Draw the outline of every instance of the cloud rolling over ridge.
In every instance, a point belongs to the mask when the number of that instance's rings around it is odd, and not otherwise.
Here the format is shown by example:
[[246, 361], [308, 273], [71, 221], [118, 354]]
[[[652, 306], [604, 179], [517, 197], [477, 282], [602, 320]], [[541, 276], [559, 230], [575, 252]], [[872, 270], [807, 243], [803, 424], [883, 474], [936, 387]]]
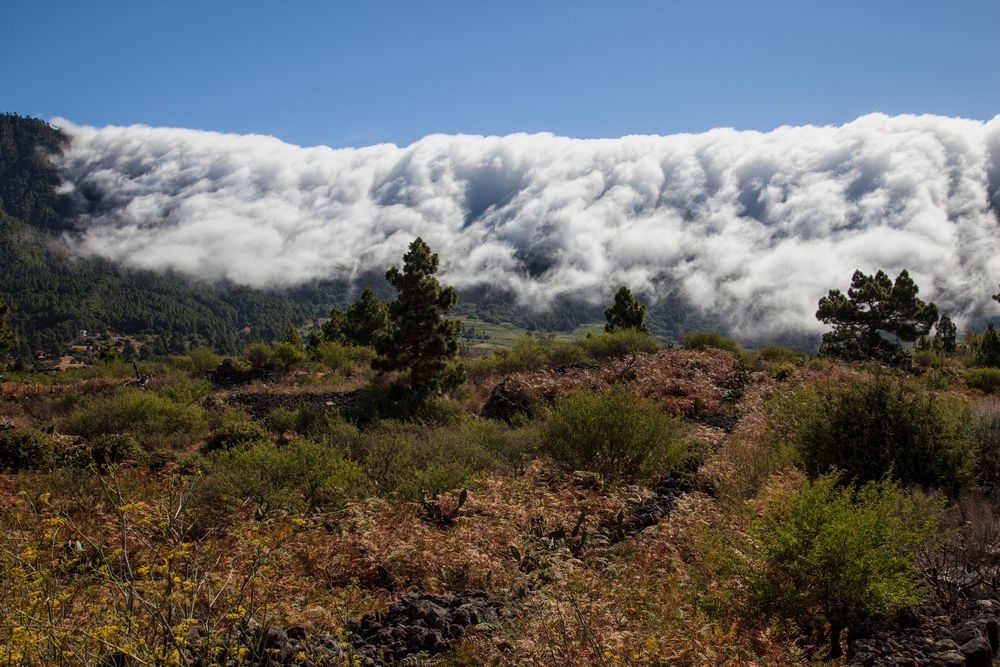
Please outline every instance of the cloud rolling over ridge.
[[1000, 207], [1000, 116], [988, 122], [930, 116], [887, 116], [874, 114], [839, 127], [785, 127], [766, 133], [720, 129], [701, 134], [581, 140], [543, 134], [496, 137], [431, 135], [405, 148], [383, 145], [353, 149], [301, 148], [270, 137], [139, 126], [94, 128], [57, 121], [73, 140], [59, 160], [69, 191], [101, 194], [72, 240], [77, 250], [137, 267], [176, 270], [209, 279], [223, 278], [255, 286], [287, 286], [318, 278], [352, 279], [398, 262], [408, 243], [419, 234], [440, 254], [445, 280], [461, 289], [481, 285], [510, 289], [527, 305], [540, 308], [565, 296], [604, 302], [621, 283], [649, 297], [675, 290], [735, 335], [747, 340], [823, 330], [814, 317], [817, 299], [832, 287], [845, 288], [854, 269], [910, 270], [927, 297], [964, 322], [994, 312], [989, 297], [1000, 278], [997, 211]]

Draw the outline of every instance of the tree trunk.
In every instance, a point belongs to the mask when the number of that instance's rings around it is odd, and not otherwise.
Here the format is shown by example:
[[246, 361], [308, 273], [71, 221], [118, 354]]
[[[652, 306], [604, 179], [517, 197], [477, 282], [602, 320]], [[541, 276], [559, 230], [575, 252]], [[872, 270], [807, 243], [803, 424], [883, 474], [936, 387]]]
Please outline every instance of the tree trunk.
[[845, 628], [843, 623], [831, 624], [829, 639], [830, 640], [829, 657], [831, 660], [840, 658], [843, 654], [841, 647], [840, 640], [841, 634]]

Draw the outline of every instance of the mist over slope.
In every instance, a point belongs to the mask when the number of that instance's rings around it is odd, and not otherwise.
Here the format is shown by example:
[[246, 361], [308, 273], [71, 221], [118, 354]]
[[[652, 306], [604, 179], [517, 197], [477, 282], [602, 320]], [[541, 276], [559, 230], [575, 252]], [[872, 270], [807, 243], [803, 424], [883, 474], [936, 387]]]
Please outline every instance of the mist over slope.
[[57, 163], [66, 179], [63, 190], [80, 198], [87, 210], [72, 241], [77, 251], [144, 268], [165, 269], [256, 286], [288, 286], [319, 278], [351, 279], [396, 263], [413, 236], [421, 235], [441, 255], [444, 278], [461, 289], [484, 285], [513, 291], [526, 306], [543, 308], [564, 296], [604, 302], [618, 285], [628, 285], [648, 298], [671, 293], [689, 300], [726, 330], [747, 341], [822, 330], [814, 318], [817, 299], [832, 287], [846, 288], [852, 270], [909, 269], [927, 297], [964, 323], [994, 313], [989, 297], [1000, 278], [1000, 115], [989, 122], [931, 116], [886, 116], [875, 113], [839, 127], [783, 127], [767, 133], [720, 129], [701, 134], [581, 140], [543, 134], [496, 137], [431, 135], [407, 147], [380, 145], [356, 149], [302, 148], [269, 137], [138, 126], [95, 128], [55, 121], [72, 139]]

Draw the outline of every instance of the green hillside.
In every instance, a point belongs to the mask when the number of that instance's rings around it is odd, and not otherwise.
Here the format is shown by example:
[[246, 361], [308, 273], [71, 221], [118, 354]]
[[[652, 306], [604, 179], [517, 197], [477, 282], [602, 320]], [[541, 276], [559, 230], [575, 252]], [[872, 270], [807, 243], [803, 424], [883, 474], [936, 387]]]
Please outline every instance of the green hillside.
[[58, 352], [82, 329], [129, 335], [153, 334], [162, 352], [203, 344], [224, 351], [233, 351], [248, 340], [277, 338], [289, 321], [300, 322], [323, 313], [323, 308], [280, 294], [234, 285], [195, 283], [181, 276], [126, 269], [96, 258], [80, 258], [71, 253], [56, 233], [71, 229], [73, 212], [67, 200], [53, 191], [59, 180], [44, 151], [59, 150], [66, 139], [55, 129], [39, 120], [12, 115], [0, 115], [0, 267], [0, 291], [11, 305], [11, 322], [21, 341], [15, 352], [22, 357], [41, 351]]

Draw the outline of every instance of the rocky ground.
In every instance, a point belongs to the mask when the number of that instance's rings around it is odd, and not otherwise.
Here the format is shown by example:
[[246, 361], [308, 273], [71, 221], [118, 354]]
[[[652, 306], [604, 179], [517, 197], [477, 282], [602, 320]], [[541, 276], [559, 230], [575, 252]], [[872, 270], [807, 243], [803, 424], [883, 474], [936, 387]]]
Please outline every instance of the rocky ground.
[[1000, 644], [998, 637], [998, 620], [1000, 616], [1000, 602], [993, 600], [978, 600], [956, 613], [947, 613], [938, 605], [931, 603], [907, 609], [891, 622], [878, 629], [869, 637], [854, 640], [850, 643], [847, 665], [861, 667], [883, 666], [984, 667], [992, 666]]

